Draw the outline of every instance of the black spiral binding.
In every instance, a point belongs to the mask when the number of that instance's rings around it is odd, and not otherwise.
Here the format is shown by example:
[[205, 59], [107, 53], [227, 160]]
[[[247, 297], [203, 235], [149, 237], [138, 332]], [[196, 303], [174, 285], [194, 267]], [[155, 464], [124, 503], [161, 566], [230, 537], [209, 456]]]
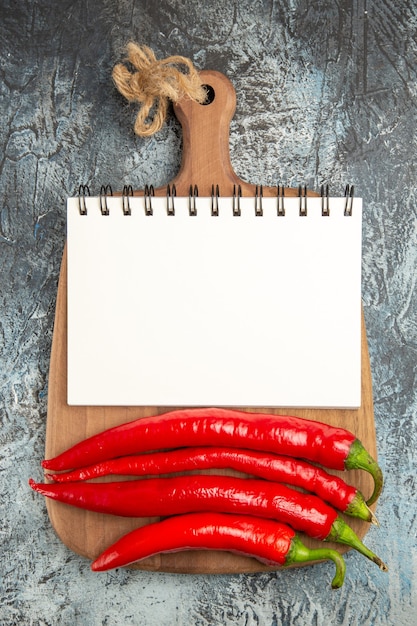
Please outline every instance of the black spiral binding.
[[153, 215], [152, 198], [153, 196], [154, 198], [154, 189], [153, 185], [147, 186], [149, 185], [146, 185], [144, 190], [145, 212], [146, 215], [149, 216]]
[[240, 200], [242, 196], [242, 192], [241, 185], [235, 186], [237, 185], [234, 185], [233, 190], [233, 216], [241, 216], [241, 211]]
[[107, 197], [108, 195], [112, 196], [113, 194], [112, 189], [110, 185], [105, 185], [107, 186], [102, 185], [100, 191], [100, 209], [103, 216], [107, 216], [109, 215], [109, 211], [107, 201]]
[[189, 196], [189, 215], [192, 216], [197, 216], [197, 212], [196, 199], [198, 196], [198, 189], [197, 185], [191, 186], [193, 185], [190, 185]]
[[86, 196], [90, 196], [90, 190], [88, 186], [86, 185], [80, 185], [79, 188], [78, 199], [79, 197], [79, 211], [80, 215], [87, 215]]
[[263, 216], [262, 197], [263, 199], [263, 187], [261, 184], [260, 186], [256, 185], [255, 194], [255, 216]]
[[167, 198], [167, 213], [170, 217], [175, 215], [175, 202], [174, 200], [176, 196], [176, 188], [175, 184], [170, 185], [169, 183], [167, 186], [166, 200]]
[[122, 207], [124, 215], [131, 215], [130, 197], [134, 196], [133, 195], [133, 187], [130, 185], [126, 185], [123, 187], [122, 196]]
[[[113, 195], [112, 186], [103, 184], [100, 189], [100, 212], [105, 216], [110, 215], [107, 198]], [[175, 201], [177, 194], [175, 184], [167, 184], [166, 199], [167, 215], [175, 216]], [[152, 200], [155, 196], [154, 185], [145, 185], [143, 194], [144, 198], [145, 213], [148, 217], [153, 215]], [[124, 215], [129, 216], [132, 212], [130, 198], [134, 196], [133, 186], [125, 185], [122, 192], [122, 206]], [[299, 215], [305, 217], [308, 213], [308, 194], [306, 185], [300, 185], [298, 189], [299, 205]], [[86, 197], [90, 195], [89, 185], [80, 185], [78, 190], [79, 208], [80, 215], [87, 215], [87, 208]], [[346, 185], [344, 194], [345, 199], [344, 216], [352, 216], [354, 193], [354, 185]], [[284, 186], [276, 185], [277, 217], [285, 216], [286, 212], [285, 205], [285, 190]], [[321, 210], [322, 216], [330, 216], [330, 206], [329, 185], [321, 185]], [[199, 195], [198, 185], [190, 185], [189, 192], [189, 216], [197, 216], [197, 199]], [[263, 202], [263, 185], [256, 185], [254, 199], [255, 216], [260, 216], [264, 215]], [[233, 216], [241, 216], [241, 206], [242, 190], [241, 185], [234, 184], [233, 189]], [[211, 216], [219, 216], [219, 204], [220, 194], [219, 185], [213, 185], [211, 192]]]
[[352, 214], [353, 204], [354, 190], [354, 186], [352, 185], [346, 185], [345, 192], [345, 196], [346, 198], [344, 214], [346, 216], [351, 216]]
[[212, 187], [211, 198], [211, 215], [214, 216], [219, 216], [219, 200], [220, 194], [219, 187], [218, 183], [215, 188], [213, 183]]
[[280, 216], [285, 216], [285, 206], [284, 199], [285, 193], [285, 189], [282, 185], [281, 188], [278, 184], [277, 189], [277, 214], [280, 218]]
[[298, 191], [298, 195], [300, 200], [299, 207], [299, 215], [302, 216], [307, 216], [307, 187], [306, 185], [302, 186], [300, 184]]

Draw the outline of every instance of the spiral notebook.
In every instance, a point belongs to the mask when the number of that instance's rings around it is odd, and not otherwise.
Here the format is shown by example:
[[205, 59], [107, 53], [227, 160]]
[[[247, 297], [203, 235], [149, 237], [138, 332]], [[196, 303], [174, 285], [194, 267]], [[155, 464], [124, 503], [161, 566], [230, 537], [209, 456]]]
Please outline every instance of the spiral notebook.
[[166, 197], [141, 197], [84, 197], [82, 204], [77, 196], [68, 200], [68, 404], [100, 406], [221, 406], [358, 408], [361, 401], [361, 239], [362, 199], [351, 197], [348, 211], [346, 198], [329, 198], [325, 208], [321, 198], [286, 198], [283, 206], [278, 198], [248, 198], [217, 198], [214, 207], [212, 198]]

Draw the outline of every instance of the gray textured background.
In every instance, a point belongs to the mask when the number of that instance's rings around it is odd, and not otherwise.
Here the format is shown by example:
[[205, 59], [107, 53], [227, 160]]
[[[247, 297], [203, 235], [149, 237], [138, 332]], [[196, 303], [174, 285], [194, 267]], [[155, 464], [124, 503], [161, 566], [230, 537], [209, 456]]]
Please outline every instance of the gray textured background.
[[[192, 625], [381, 625], [410, 626], [417, 621], [416, 460], [417, 432], [416, 403], [417, 296], [416, 137], [417, 2], [410, 0], [326, 0], [245, 0], [204, 2], [189, 0], [59, 0], [0, 0], [0, 182], [0, 283], [1, 429], [0, 433], [1, 519], [0, 625]], [[242, 179], [265, 184], [308, 185], [314, 189], [328, 181], [334, 194], [341, 194], [348, 181], [364, 199], [363, 266], [363, 297], [372, 365], [379, 458], [386, 475], [386, 486], [377, 509], [382, 528], [369, 531], [366, 541], [391, 567], [387, 575], [351, 551], [347, 557], [347, 580], [342, 590], [331, 593], [328, 565], [272, 574], [213, 577], [178, 576], [121, 570], [102, 575], [91, 574], [88, 562], [69, 552], [53, 534], [42, 499], [28, 490], [27, 477], [42, 478], [39, 466], [44, 450], [49, 358], [58, 274], [65, 236], [65, 198], [87, 182], [96, 193], [103, 182], [119, 190], [125, 182], [142, 189], [146, 183], [165, 184], [178, 170], [181, 150], [181, 129], [172, 114], [161, 132], [149, 141], [136, 138], [132, 131], [135, 108], [126, 104], [111, 83], [110, 72], [129, 38], [152, 46], [159, 57], [180, 53], [190, 57], [198, 68], [216, 69], [229, 75], [239, 97], [230, 140], [233, 166]]]

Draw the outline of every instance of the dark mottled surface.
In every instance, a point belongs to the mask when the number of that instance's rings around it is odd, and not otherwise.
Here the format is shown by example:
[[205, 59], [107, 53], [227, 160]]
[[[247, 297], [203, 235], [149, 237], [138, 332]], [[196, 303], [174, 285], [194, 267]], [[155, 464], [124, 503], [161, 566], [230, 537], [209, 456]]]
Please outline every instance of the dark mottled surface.
[[[416, 461], [417, 433], [416, 353], [417, 349], [417, 302], [416, 129], [417, 5], [413, 0], [350, 1], [254, 0], [204, 2], [189, 0], [59, 0], [0, 0], [0, 227], [1, 533], [0, 625], [189, 625], [290, 626], [339, 624], [349, 626], [381, 625], [412, 626], [417, 620]], [[331, 592], [328, 565], [272, 574], [213, 577], [178, 576], [121, 570], [102, 575], [91, 574], [88, 562], [69, 552], [57, 539], [49, 523], [43, 500], [28, 490], [27, 477], [41, 478], [39, 464], [44, 448], [48, 370], [58, 272], [65, 238], [65, 199], [84, 181], [96, 192], [104, 181], [119, 189], [127, 182], [138, 188], [166, 183], [178, 170], [181, 147], [180, 127], [172, 115], [158, 136], [144, 141], [132, 135], [135, 107], [127, 105], [113, 88], [109, 73], [130, 38], [153, 47], [159, 57], [178, 53], [191, 57], [197, 66], [225, 72], [235, 85], [239, 101], [231, 130], [232, 162], [239, 176], [255, 183], [317, 186], [327, 181], [336, 195], [351, 181], [365, 201], [363, 248], [363, 295], [373, 374], [376, 425], [380, 460], [386, 475], [386, 487], [377, 509], [382, 528], [369, 531], [366, 542], [387, 561], [391, 569], [386, 575], [351, 551], [347, 557], [347, 579], [342, 591]]]

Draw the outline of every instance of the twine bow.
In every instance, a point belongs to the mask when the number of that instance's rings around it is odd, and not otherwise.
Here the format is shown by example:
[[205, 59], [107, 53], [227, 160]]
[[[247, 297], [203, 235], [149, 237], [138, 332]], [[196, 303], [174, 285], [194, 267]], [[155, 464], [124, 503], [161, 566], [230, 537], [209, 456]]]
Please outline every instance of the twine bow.
[[[126, 57], [123, 62], [116, 65], [113, 70], [112, 76], [115, 84], [120, 93], [130, 102], [137, 102], [141, 105], [134, 126], [134, 130], [137, 135], [144, 137], [150, 136], [157, 132], [162, 126], [166, 117], [169, 101], [176, 103], [184, 96], [203, 104], [207, 97], [206, 91], [202, 84], [198, 73], [189, 59], [181, 56], [171, 56], [162, 60], [157, 60], [153, 51], [148, 46], [139, 46], [131, 41], [126, 48]], [[150, 113], [154, 109], [153, 117]]]

